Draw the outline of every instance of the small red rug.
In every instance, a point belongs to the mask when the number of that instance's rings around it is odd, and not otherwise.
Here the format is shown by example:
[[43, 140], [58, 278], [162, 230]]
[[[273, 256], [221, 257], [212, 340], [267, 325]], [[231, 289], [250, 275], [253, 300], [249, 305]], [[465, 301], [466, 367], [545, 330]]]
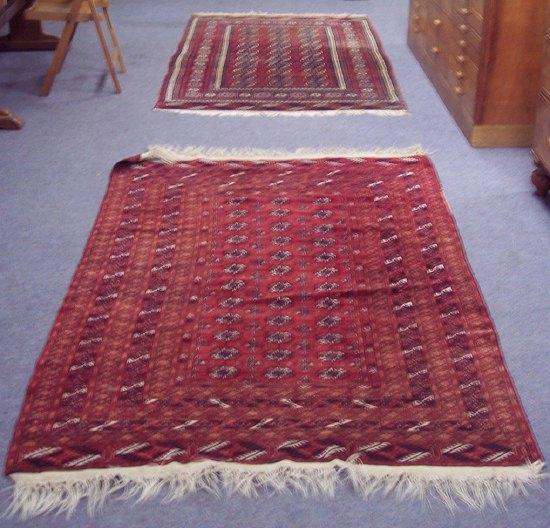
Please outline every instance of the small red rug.
[[16, 481], [12, 510], [27, 516], [55, 510], [70, 511], [86, 496], [92, 508], [118, 489], [145, 497], [165, 487], [173, 497], [198, 489], [230, 488], [248, 493], [261, 486], [331, 492], [338, 477], [349, 478], [364, 495], [380, 489], [422, 497], [433, 493], [452, 505], [457, 498], [474, 507], [505, 498], [540, 478], [541, 456], [504, 364], [497, 338], [430, 160], [418, 151], [381, 153], [226, 153], [203, 149], [176, 151], [154, 148], [146, 154], [120, 162], [114, 168], [103, 204], [82, 258], [32, 378], [8, 454], [6, 472]]
[[389, 63], [367, 17], [355, 15], [300, 15], [205, 13], [192, 16], [179, 47], [171, 60], [156, 107], [162, 109], [220, 114], [235, 113], [268, 113], [289, 112], [295, 115], [327, 113], [359, 113], [368, 111], [382, 113], [404, 113], [405, 109]]

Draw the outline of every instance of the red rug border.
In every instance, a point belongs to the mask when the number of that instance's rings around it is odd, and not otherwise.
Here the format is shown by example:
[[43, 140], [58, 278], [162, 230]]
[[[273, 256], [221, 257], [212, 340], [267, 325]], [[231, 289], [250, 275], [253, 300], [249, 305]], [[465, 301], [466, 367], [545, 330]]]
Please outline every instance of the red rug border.
[[[408, 105], [403, 95], [403, 91], [397, 78], [393, 64], [390, 60], [378, 31], [374, 26], [369, 16], [364, 14], [332, 13], [275, 13], [253, 12], [246, 13], [202, 12], [191, 13], [188, 19], [183, 33], [178, 42], [177, 47], [171, 56], [159, 90], [153, 110], [206, 115], [210, 112], [220, 115], [228, 115], [232, 113], [243, 115], [259, 116], [272, 114], [291, 115], [299, 116], [304, 115], [316, 116], [320, 117], [332, 114], [373, 114], [377, 112], [390, 114], [403, 112], [408, 113]], [[256, 110], [245, 111], [241, 110], [198, 110], [171, 108], [166, 105], [165, 95], [175, 64], [190, 30], [191, 24], [194, 17], [205, 17], [214, 15], [243, 16], [270, 16], [348, 18], [355, 18], [364, 19], [373, 35], [399, 100], [399, 107], [387, 109], [359, 109], [309, 110], [303, 111], [281, 110], [270, 111]]]

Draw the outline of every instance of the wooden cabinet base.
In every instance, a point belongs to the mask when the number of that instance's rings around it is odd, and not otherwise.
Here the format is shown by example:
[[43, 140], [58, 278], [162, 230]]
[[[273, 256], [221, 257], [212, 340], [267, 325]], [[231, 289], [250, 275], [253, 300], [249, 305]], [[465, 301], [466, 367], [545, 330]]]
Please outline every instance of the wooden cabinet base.
[[528, 147], [532, 144], [533, 134], [533, 125], [475, 125], [472, 129], [469, 138], [470, 143], [475, 147]]
[[542, 164], [538, 164], [536, 169], [533, 172], [531, 178], [532, 183], [535, 185], [537, 194], [542, 197], [547, 196], [550, 190], [550, 173], [546, 170]]

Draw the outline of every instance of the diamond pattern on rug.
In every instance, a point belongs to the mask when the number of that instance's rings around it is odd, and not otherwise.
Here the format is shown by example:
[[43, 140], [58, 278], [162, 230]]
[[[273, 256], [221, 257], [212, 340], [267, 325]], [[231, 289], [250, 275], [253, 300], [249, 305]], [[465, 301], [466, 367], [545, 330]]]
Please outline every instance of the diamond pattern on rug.
[[515, 466], [542, 459], [504, 365], [496, 334], [470, 269], [431, 162], [424, 155], [401, 158], [336, 157], [277, 160], [236, 160], [192, 159], [167, 164], [135, 157], [115, 166], [106, 196], [76, 273], [30, 383], [7, 459], [7, 473], [192, 462], [205, 459], [256, 464], [289, 460], [307, 462], [342, 460], [376, 465]]
[[245, 15], [213, 13], [193, 15], [176, 53], [172, 58], [156, 107], [163, 109], [195, 111], [296, 112], [347, 111], [403, 111], [405, 107], [392, 74], [391, 67], [367, 18], [362, 16], [324, 15]]

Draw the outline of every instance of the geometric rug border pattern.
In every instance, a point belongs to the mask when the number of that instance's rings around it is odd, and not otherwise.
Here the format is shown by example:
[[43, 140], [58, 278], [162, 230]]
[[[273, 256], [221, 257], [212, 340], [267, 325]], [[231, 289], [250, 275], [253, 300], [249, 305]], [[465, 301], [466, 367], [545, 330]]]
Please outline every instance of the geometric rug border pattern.
[[287, 152], [152, 147], [145, 154], [121, 161], [113, 168], [107, 192], [80, 262], [31, 379], [7, 457], [6, 472], [15, 482], [11, 512], [27, 517], [54, 511], [72, 512], [82, 498], [93, 511], [112, 493], [147, 498], [164, 489], [170, 499], [196, 490], [253, 492], [262, 488], [332, 493], [339, 478], [347, 479], [364, 496], [386, 489], [405, 497], [438, 497], [451, 507], [458, 503], [477, 508], [499, 503], [542, 478], [543, 460], [505, 364], [498, 339], [431, 161], [419, 148], [369, 152], [341, 149]]
[[278, 115], [309, 116], [371, 113], [383, 115], [403, 115], [407, 112], [389, 60], [368, 18], [361, 15], [352, 15], [237, 13], [197, 13], [192, 15], [177, 50], [171, 59], [155, 108], [185, 113], [197, 113], [209, 115]]

